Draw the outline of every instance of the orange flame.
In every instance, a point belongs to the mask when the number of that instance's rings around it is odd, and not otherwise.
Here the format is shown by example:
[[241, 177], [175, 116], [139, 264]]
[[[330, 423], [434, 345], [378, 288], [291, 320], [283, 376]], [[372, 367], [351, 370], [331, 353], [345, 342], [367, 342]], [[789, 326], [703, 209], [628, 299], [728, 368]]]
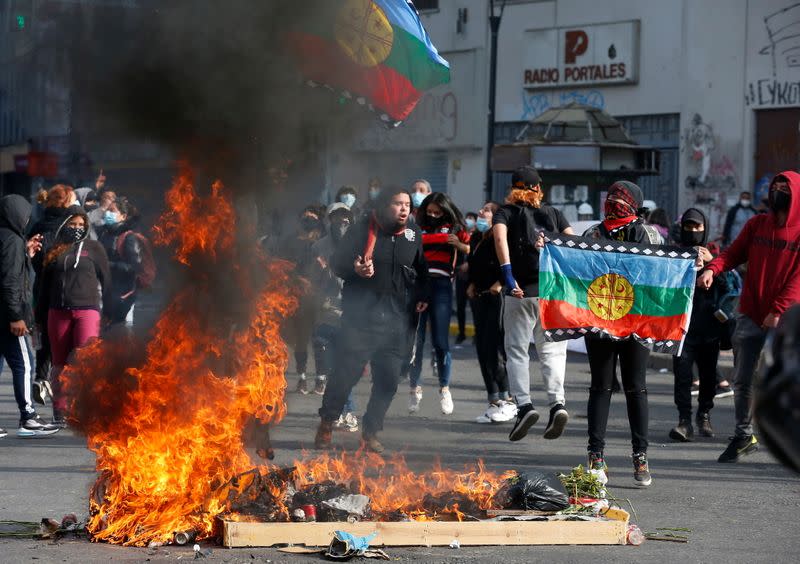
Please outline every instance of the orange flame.
[[[276, 261], [262, 265], [267, 277], [253, 295], [236, 295], [236, 299], [251, 303], [249, 320], [220, 319], [212, 289], [203, 276], [192, 276], [193, 283], [176, 296], [157, 322], [142, 366], [126, 367], [124, 373], [108, 374], [108, 358], [114, 354], [110, 344], [98, 342], [78, 352], [77, 361], [62, 376], [77, 428], [87, 433], [89, 447], [96, 453], [99, 476], [92, 493], [88, 528], [95, 540], [139, 546], [154, 542], [169, 542], [176, 531], [198, 531], [200, 539], [212, 533], [214, 517], [225, 508], [207, 500], [213, 499], [212, 492], [253, 465], [242, 444], [242, 430], [253, 415], [265, 422], [278, 422], [285, 414], [284, 394], [287, 353], [279, 334], [280, 323], [297, 305], [294, 297], [287, 295], [289, 264]], [[207, 199], [197, 196], [190, 175], [182, 174], [167, 195], [169, 209], [160, 222], [156, 241], [175, 244], [175, 259], [189, 266], [194, 258], [212, 259], [218, 269], [232, 268], [236, 258], [233, 235], [234, 213], [220, 182], [215, 182]], [[112, 408], [120, 411], [110, 420], [81, 417], [93, 392], [96, 403], [105, 402], [104, 395], [124, 394]], [[249, 249], [248, 256], [259, 256], [255, 249]]]
[[[266, 260], [256, 248], [237, 249], [234, 235], [235, 213], [223, 185], [217, 180], [206, 198], [197, 194], [191, 175], [184, 170], [166, 196], [168, 206], [155, 233], [157, 243], [174, 245], [174, 258], [190, 270], [190, 282], [167, 307], [154, 328], [152, 339], [141, 354], [132, 340], [121, 344], [98, 341], [78, 351], [75, 362], [62, 373], [62, 383], [69, 401], [71, 426], [87, 435], [89, 447], [96, 453], [98, 478], [92, 490], [88, 528], [94, 540], [134, 546], [170, 542], [177, 531], [195, 531], [199, 540], [213, 535], [215, 516], [237, 519], [231, 498], [250, 495], [251, 486], [264, 487], [278, 507], [275, 519], [288, 519], [287, 482], [275, 483], [260, 479], [276, 469], [263, 467], [255, 471], [242, 443], [242, 429], [254, 415], [263, 422], [279, 422], [285, 414], [287, 352], [279, 333], [281, 321], [296, 308], [296, 297], [287, 294], [291, 264]], [[412, 472], [400, 456], [386, 460], [377, 455], [362, 452], [334, 457], [326, 455], [295, 463], [296, 488], [328, 480], [346, 484], [371, 498], [372, 511], [383, 516], [399, 512], [415, 520], [431, 520], [443, 516], [465, 520], [466, 503], [483, 510], [491, 507], [497, 490], [513, 472], [489, 473], [480, 460], [475, 468], [458, 472], [437, 467], [426, 473]], [[239, 301], [248, 305], [246, 319], [226, 311], [220, 301]], [[220, 299], [215, 283], [236, 286], [236, 300]], [[437, 501], [434, 508], [424, 506], [425, 494], [451, 496], [452, 502]], [[239, 255], [256, 262], [252, 269], [243, 268]], [[208, 270], [225, 275], [213, 282]], [[264, 280], [254, 273], [267, 273]]]

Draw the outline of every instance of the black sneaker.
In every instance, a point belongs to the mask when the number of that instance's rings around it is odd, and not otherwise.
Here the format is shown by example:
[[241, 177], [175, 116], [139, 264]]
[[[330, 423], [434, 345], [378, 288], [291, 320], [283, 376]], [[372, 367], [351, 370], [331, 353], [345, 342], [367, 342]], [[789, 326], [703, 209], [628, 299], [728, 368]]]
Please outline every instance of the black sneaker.
[[696, 422], [698, 430], [698, 435], [704, 437], [714, 437], [715, 435], [712, 427], [710, 421], [710, 417], [709, 413], [698, 413], [696, 417]]
[[715, 399], [719, 399], [733, 396], [734, 392], [729, 383], [724, 385], [717, 385], [715, 393]]
[[718, 463], [733, 463], [738, 462], [741, 456], [752, 454], [758, 450], [758, 441], [754, 435], [743, 437], [732, 437], [728, 446], [718, 459]]
[[59, 429], [66, 429], [68, 426], [66, 420], [62, 415], [54, 414], [51, 422], [52, 426], [56, 427]]
[[509, 441], [519, 441], [527, 435], [529, 429], [538, 421], [539, 417], [538, 413], [531, 404], [526, 404], [519, 407], [515, 423], [509, 434]]
[[324, 395], [326, 387], [326, 377], [317, 377], [315, 384], [314, 393], [318, 395]]
[[461, 345], [466, 339], [466, 335], [462, 334], [460, 334], [456, 337], [455, 342], [456, 345]]
[[635, 453], [632, 455], [634, 470], [634, 479], [637, 486], [646, 487], [652, 483], [652, 480], [647, 459], [647, 454], [643, 452], [639, 453]]
[[691, 386], [691, 390], [690, 392], [691, 396], [699, 396], [699, 389], [700, 391], [699, 381], [693, 381]]
[[57, 433], [60, 429], [52, 424], [46, 423], [39, 415], [35, 415], [27, 419], [20, 420], [17, 436], [23, 438], [27, 438], [51, 435]]
[[549, 439], [556, 439], [561, 436], [568, 421], [569, 416], [563, 404], [557, 404], [551, 408], [548, 423], [542, 438]]
[[6, 437], [8, 433], [7, 432], [4, 428], [0, 428], [0, 438], [2, 438]]
[[690, 419], [681, 419], [676, 427], [672, 428], [669, 433], [669, 436], [672, 440], [680, 442], [689, 442], [693, 440], [694, 432], [692, 424]]

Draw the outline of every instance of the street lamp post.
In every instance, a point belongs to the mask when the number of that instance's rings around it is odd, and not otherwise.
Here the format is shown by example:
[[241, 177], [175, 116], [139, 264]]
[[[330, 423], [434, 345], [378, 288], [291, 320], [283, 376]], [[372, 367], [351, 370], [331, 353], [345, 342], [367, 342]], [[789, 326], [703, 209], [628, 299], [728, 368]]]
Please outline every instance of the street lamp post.
[[491, 33], [489, 91], [488, 117], [487, 138], [485, 182], [485, 200], [488, 201], [492, 199], [493, 195], [493, 179], [491, 167], [491, 152], [494, 142], [497, 70], [497, 55], [498, 33], [504, 9], [506, 4], [506, 0], [502, 0], [499, 4], [499, 10], [496, 11], [495, 0], [490, 0], [489, 5], [489, 20]]

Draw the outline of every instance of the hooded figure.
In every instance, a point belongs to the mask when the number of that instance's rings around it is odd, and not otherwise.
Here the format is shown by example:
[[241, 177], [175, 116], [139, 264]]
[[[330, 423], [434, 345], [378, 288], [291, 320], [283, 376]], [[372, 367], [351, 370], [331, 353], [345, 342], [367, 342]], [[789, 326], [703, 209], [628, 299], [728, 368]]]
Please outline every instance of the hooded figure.
[[[679, 415], [679, 424], [670, 430], [669, 437], [676, 441], [685, 442], [693, 440], [695, 428], [692, 423], [692, 401], [691, 390], [694, 377], [694, 366], [697, 365], [699, 385], [698, 406], [695, 421], [699, 435], [707, 437], [715, 436], [710, 421], [710, 412], [713, 407], [717, 384], [717, 365], [722, 339], [729, 340], [730, 325], [719, 314], [723, 301], [730, 289], [726, 277], [719, 277], [708, 290], [698, 288], [694, 294], [690, 323], [681, 355], [673, 357], [673, 372], [675, 376], [674, 399]], [[684, 247], [705, 247], [708, 239], [707, 219], [703, 212], [695, 208], [689, 208], [680, 219], [679, 244]]]
[[[31, 214], [31, 204], [20, 195], [10, 195], [0, 199], [0, 352], [11, 370], [15, 398], [20, 414], [18, 437], [31, 437], [49, 435], [57, 432], [58, 428], [43, 422], [32, 407], [30, 382], [31, 376], [30, 350], [26, 334], [32, 324], [31, 293], [32, 268], [24, 236]], [[0, 428], [0, 436], [6, 436], [6, 431]]]
[[51, 349], [54, 422], [62, 426], [66, 400], [60, 390], [59, 376], [73, 350], [84, 345], [92, 338], [98, 337], [100, 333], [101, 310], [108, 312], [111, 307], [111, 280], [107, 255], [99, 242], [89, 239], [89, 219], [83, 209], [76, 206], [70, 208], [70, 214], [57, 231], [54, 244], [45, 256], [37, 308], [37, 322], [47, 324]]
[[737, 317], [736, 330], [732, 339], [736, 359], [734, 376], [736, 429], [734, 437], [719, 458], [718, 462], [737, 462], [741, 456], [757, 450], [757, 441], [753, 433], [752, 412], [753, 378], [769, 330], [777, 326], [782, 314], [794, 304], [800, 302], [800, 174], [793, 171], [786, 171], [774, 177], [769, 188], [769, 212], [752, 217], [745, 225], [737, 238], [719, 257], [710, 263], [698, 280], [699, 287], [709, 287], [714, 278], [745, 263], [748, 265], [739, 304], [741, 315]]

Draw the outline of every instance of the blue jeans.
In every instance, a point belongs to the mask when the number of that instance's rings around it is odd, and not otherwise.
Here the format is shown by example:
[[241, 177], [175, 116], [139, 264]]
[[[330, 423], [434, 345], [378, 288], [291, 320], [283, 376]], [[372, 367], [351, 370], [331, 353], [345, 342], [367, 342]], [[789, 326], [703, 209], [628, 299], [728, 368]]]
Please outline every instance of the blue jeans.
[[449, 386], [452, 362], [449, 347], [449, 336], [450, 320], [452, 312], [453, 290], [451, 279], [445, 277], [433, 277], [428, 280], [430, 302], [426, 311], [421, 314], [417, 333], [416, 356], [410, 374], [410, 385], [413, 389], [418, 385], [421, 375], [423, 360], [423, 351], [426, 338], [426, 334], [429, 318], [431, 327], [431, 335], [434, 353], [437, 363], [440, 388]]

